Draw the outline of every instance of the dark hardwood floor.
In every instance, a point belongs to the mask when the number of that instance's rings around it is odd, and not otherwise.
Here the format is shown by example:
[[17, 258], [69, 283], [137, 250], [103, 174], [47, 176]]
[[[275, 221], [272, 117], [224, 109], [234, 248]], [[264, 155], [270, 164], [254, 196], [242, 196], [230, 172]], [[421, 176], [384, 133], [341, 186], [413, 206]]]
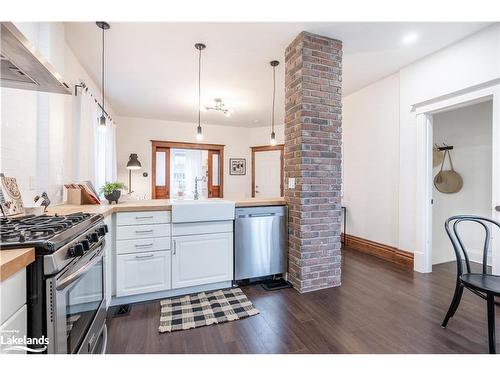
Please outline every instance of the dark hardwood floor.
[[[108, 318], [108, 353], [456, 353], [488, 353], [486, 314], [486, 302], [466, 290], [460, 308], [444, 330], [440, 325], [449, 305], [454, 289], [455, 263], [448, 263], [435, 266], [433, 274], [420, 274], [407, 271], [368, 255], [348, 250], [343, 250], [342, 287], [301, 294], [292, 289], [271, 292], [267, 292], [257, 285], [243, 287], [244, 291], [260, 311], [259, 315], [242, 320], [184, 331], [160, 334], [158, 330], [160, 309], [158, 301], [134, 305], [128, 316]], [[500, 314], [497, 308], [497, 327], [500, 326]], [[500, 335], [497, 328], [497, 348]]]

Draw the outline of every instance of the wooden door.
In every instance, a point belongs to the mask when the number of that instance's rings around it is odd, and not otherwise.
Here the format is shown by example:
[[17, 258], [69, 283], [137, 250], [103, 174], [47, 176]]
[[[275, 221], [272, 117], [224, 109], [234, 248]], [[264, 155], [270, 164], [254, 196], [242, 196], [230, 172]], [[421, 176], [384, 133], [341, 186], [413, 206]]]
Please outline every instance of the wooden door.
[[252, 197], [265, 198], [269, 198], [282, 197], [284, 194], [284, 145], [277, 145], [275, 146], [256, 146], [252, 147]]
[[208, 150], [208, 198], [221, 198], [221, 174], [222, 172], [220, 168], [221, 164], [221, 155], [219, 150]]
[[170, 199], [170, 167], [169, 169], [170, 161], [170, 148], [160, 147], [154, 147], [153, 150], [152, 168], [153, 172], [152, 179], [152, 199]]

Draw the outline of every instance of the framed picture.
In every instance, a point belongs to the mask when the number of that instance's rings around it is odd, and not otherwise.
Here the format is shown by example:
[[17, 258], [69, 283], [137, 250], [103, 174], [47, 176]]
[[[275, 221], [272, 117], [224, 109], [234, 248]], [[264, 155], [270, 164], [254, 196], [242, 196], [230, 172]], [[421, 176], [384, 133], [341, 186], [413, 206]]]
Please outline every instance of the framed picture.
[[246, 175], [246, 159], [242, 158], [230, 158], [230, 175]]

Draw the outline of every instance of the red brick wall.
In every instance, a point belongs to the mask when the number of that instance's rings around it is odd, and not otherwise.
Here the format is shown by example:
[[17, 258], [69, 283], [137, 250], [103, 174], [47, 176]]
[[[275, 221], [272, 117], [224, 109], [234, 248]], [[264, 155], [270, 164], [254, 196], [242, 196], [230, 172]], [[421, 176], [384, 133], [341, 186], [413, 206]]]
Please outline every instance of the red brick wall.
[[[342, 72], [342, 45], [340, 41], [302, 31], [286, 49], [285, 104], [286, 108], [285, 127], [285, 171], [286, 185], [285, 196], [289, 209], [289, 277], [295, 288], [301, 292], [305, 292], [340, 285], [341, 281], [340, 224], [341, 206], [340, 202], [341, 184], [341, 94]], [[288, 189], [288, 178], [295, 178], [295, 189]]]

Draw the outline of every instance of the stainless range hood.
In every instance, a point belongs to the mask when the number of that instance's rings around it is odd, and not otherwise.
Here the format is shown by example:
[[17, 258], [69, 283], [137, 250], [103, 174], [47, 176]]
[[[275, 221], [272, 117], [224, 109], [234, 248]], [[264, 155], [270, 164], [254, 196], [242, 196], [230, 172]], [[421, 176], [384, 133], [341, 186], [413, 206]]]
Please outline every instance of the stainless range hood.
[[68, 85], [62, 81], [61, 76], [57, 73], [52, 65], [32, 46], [24, 35], [10, 22], [1, 22], [1, 26], [0, 33], [1, 37], [0, 48], [0, 86], [5, 87], [72, 95]]

